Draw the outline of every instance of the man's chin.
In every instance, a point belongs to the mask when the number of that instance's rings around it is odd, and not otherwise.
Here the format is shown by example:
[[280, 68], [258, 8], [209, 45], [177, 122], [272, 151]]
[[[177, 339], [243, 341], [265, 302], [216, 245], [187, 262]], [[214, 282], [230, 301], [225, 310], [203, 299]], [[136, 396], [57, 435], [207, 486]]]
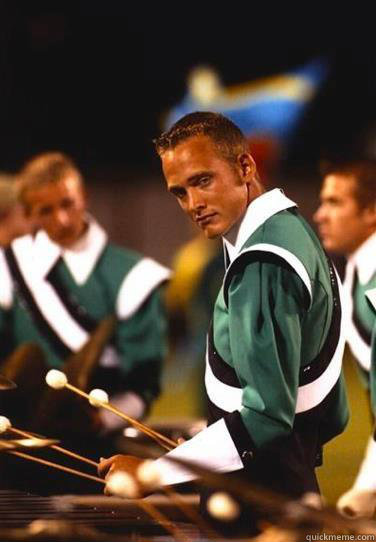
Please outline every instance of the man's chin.
[[331, 240], [327, 239], [321, 241], [323, 246], [326, 251], [331, 253], [334, 254], [341, 254], [342, 252], [342, 247], [338, 245], [339, 244], [334, 242]]
[[213, 230], [209, 228], [204, 230], [204, 234], [207, 239], [215, 239], [221, 237], [222, 233], [215, 230]]
[[325, 249], [326, 250], [330, 251], [332, 250], [331, 248], [332, 244], [330, 238], [325, 237], [320, 234], [320, 241], [322, 245]]
[[54, 237], [56, 238], [51, 240], [55, 241], [54, 242], [60, 246], [65, 249], [69, 249], [75, 242], [75, 240], [73, 237], [67, 236], [62, 236], [58, 237]]

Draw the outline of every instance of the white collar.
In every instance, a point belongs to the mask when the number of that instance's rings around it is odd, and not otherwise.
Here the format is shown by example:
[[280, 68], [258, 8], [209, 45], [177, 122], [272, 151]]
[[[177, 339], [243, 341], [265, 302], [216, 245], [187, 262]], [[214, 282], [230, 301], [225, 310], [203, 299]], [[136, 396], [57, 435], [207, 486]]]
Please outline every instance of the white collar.
[[252, 201], [249, 205], [241, 221], [236, 239], [235, 244], [230, 243], [224, 236], [223, 238], [225, 253], [227, 252], [231, 263], [241, 250], [243, 246], [250, 236], [269, 218], [280, 211], [297, 206], [295, 202], [286, 197], [281, 189], [276, 188], [263, 194]]
[[35, 247], [38, 263], [43, 276], [46, 276], [58, 259], [62, 257], [77, 284], [81, 285], [85, 283], [95, 266], [107, 242], [107, 234], [94, 218], [90, 216], [88, 218], [88, 227], [85, 233], [73, 246], [68, 249], [64, 249], [50, 239], [46, 233], [42, 230], [37, 233], [35, 240]]
[[358, 279], [361, 284], [367, 284], [375, 273], [376, 271], [376, 231], [362, 243], [360, 247], [348, 258], [348, 265], [357, 269]]

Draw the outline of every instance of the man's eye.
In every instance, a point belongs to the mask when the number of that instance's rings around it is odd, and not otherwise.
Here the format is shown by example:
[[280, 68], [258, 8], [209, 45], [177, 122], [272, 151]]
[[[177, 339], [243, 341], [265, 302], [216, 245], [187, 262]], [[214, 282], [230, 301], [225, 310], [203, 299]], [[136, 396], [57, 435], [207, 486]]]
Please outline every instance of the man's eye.
[[42, 217], [45, 216], [46, 216], [51, 213], [51, 208], [49, 207], [41, 207], [38, 212], [38, 215]]
[[68, 208], [72, 207], [73, 203], [73, 200], [69, 198], [65, 198], [67, 199], [63, 199], [61, 203], [61, 207], [64, 209], [68, 209]]
[[185, 190], [175, 190], [173, 193], [173, 194], [176, 198], [181, 199], [185, 196], [186, 193]]

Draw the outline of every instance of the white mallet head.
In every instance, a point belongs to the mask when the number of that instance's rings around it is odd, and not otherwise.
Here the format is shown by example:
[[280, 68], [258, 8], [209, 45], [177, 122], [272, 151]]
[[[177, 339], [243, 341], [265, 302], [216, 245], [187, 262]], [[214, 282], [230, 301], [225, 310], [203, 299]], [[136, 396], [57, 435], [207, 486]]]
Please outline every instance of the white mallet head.
[[137, 477], [140, 483], [146, 488], [150, 490], [154, 490], [161, 486], [161, 477], [159, 472], [153, 460], [144, 460], [140, 465], [137, 470]]
[[230, 521], [234, 520], [239, 516], [240, 512], [239, 506], [235, 500], [228, 494], [224, 492], [216, 492], [209, 497], [207, 504], [207, 508], [210, 514], [217, 519], [224, 521]]
[[92, 406], [97, 407], [101, 406], [104, 402], [105, 404], [109, 402], [109, 400], [108, 393], [101, 389], [93, 389], [89, 394], [89, 402]]
[[109, 476], [106, 486], [106, 492], [119, 497], [132, 499], [140, 497], [139, 489], [136, 480], [130, 475], [125, 472], [121, 472], [119, 471]]
[[61, 389], [65, 387], [65, 386], [68, 382], [66, 375], [62, 372], [58, 370], [54, 369], [51, 369], [46, 375], [45, 379], [47, 384], [52, 388], [55, 389]]
[[0, 434], [5, 433], [7, 430], [11, 428], [11, 424], [10, 420], [6, 417], [4, 416], [0, 416]]

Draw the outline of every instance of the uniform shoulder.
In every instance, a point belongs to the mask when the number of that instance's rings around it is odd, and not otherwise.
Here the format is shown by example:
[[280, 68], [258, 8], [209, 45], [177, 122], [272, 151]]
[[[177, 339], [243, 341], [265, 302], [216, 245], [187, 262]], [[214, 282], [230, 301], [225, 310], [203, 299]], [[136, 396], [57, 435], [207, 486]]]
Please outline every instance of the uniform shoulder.
[[259, 266], [262, 265], [264, 277], [268, 269], [272, 275], [282, 270], [286, 271], [290, 280], [296, 279], [304, 285], [308, 297], [312, 300], [312, 282], [321, 275], [327, 275], [327, 265], [325, 255], [313, 231], [296, 209], [280, 211], [266, 220], [248, 239], [237, 257], [227, 270], [224, 283], [225, 296], [231, 282], [235, 275], [243, 274], [247, 270], [248, 274], [252, 272], [259, 273]]
[[271, 245], [275, 246], [292, 253], [300, 259], [311, 269], [315, 267], [315, 263], [318, 259], [323, 262], [327, 260], [319, 240], [312, 228], [296, 209], [289, 209], [277, 213], [269, 218], [248, 239], [244, 245], [243, 250], [251, 247], [256, 244]]
[[100, 261], [101, 265], [112, 267], [114, 271], [116, 267], [117, 268], [122, 270], [123, 273], [128, 271], [141, 260], [145, 257], [136, 251], [108, 242], [104, 250]]
[[298, 209], [289, 209], [278, 212], [265, 221], [259, 232], [256, 232], [263, 242], [270, 242], [284, 246], [287, 244], [298, 242], [304, 239], [316, 242], [316, 236], [312, 229], [307, 222], [297, 210]]

